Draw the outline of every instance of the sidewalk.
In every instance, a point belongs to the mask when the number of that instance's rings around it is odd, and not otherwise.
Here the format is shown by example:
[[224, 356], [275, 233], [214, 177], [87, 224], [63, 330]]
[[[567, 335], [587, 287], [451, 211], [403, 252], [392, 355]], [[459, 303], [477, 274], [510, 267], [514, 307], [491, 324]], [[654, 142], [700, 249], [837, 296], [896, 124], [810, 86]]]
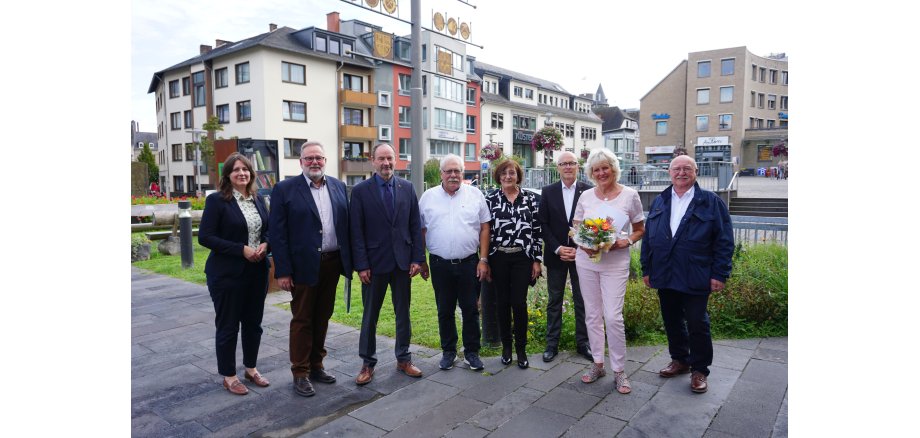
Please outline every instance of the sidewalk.
[[[221, 386], [214, 355], [213, 307], [206, 287], [132, 268], [131, 416], [133, 437], [262, 436], [268, 437], [377, 436], [438, 437], [676, 436], [681, 437], [787, 437], [787, 338], [717, 341], [707, 394], [691, 394], [688, 375], [664, 380], [656, 372], [670, 361], [665, 346], [629, 347], [627, 370], [634, 391], [624, 396], [614, 391], [612, 373], [588, 386], [578, 380], [590, 361], [563, 351], [553, 362], [544, 363], [538, 353], [530, 357], [531, 368], [503, 367], [498, 357], [484, 358], [485, 372], [472, 372], [461, 362], [452, 370], [442, 371], [437, 367], [441, 352], [412, 344], [413, 360], [425, 374], [418, 380], [395, 371], [392, 339], [378, 336], [378, 363], [373, 383], [358, 388], [353, 379], [362, 365], [357, 353], [358, 329], [331, 323], [327, 341], [326, 368], [339, 379], [334, 385], [315, 383], [316, 395], [305, 399], [293, 393], [288, 356], [288, 328], [290, 313], [273, 305], [291, 300], [289, 293], [270, 293], [266, 303], [258, 368], [273, 384], [265, 389], [248, 383], [250, 395], [234, 397]], [[238, 347], [237, 362], [243, 359]]]

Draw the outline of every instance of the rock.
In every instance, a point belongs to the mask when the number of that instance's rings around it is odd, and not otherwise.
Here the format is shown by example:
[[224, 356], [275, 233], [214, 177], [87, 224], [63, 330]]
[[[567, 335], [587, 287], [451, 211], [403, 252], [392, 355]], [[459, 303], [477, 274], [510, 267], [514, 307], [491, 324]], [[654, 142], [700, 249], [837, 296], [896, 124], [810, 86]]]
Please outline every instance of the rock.
[[167, 238], [161, 241], [158, 245], [158, 250], [160, 254], [167, 255], [180, 255], [180, 244], [178, 236], [168, 236]]
[[132, 252], [132, 262], [137, 261], [146, 260], [150, 259], [150, 251], [151, 247], [150, 243], [144, 243], [136, 246]]

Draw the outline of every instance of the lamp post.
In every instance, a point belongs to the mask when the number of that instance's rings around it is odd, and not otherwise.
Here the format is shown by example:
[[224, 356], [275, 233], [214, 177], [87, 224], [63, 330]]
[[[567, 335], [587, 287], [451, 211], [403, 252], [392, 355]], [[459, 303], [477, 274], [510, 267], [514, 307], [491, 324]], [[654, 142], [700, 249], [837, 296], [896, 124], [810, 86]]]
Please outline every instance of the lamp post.
[[196, 149], [195, 152], [194, 173], [196, 184], [196, 197], [200, 195], [201, 191], [201, 187], [199, 175], [200, 163], [200, 134], [208, 134], [208, 131], [199, 129], [189, 129], [185, 131], [193, 134], [193, 141], [195, 144]]

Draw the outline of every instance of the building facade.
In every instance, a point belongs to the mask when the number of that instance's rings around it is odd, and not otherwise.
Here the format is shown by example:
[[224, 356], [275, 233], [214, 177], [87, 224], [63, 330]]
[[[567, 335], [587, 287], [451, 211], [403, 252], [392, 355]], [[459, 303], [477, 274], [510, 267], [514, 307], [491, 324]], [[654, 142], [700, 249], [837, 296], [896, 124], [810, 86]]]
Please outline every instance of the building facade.
[[700, 163], [713, 162], [733, 162], [739, 171], [748, 172], [757, 168], [774, 166], [784, 157], [772, 157], [772, 147], [780, 143], [788, 144], [788, 63], [785, 54], [762, 57], [752, 54], [744, 47], [693, 52], [640, 100], [641, 114], [640, 132], [643, 142], [640, 152], [640, 161], [650, 163], [668, 163], [676, 148], [683, 148]]

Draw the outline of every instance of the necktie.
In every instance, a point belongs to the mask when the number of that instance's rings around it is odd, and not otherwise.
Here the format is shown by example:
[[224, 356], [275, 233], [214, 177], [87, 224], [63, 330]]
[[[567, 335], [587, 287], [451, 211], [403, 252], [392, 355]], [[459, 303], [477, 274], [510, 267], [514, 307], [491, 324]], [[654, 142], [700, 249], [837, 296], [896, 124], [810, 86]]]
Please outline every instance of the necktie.
[[384, 183], [384, 203], [387, 215], [390, 220], [392, 220], [394, 216], [393, 195], [391, 190], [390, 183]]

